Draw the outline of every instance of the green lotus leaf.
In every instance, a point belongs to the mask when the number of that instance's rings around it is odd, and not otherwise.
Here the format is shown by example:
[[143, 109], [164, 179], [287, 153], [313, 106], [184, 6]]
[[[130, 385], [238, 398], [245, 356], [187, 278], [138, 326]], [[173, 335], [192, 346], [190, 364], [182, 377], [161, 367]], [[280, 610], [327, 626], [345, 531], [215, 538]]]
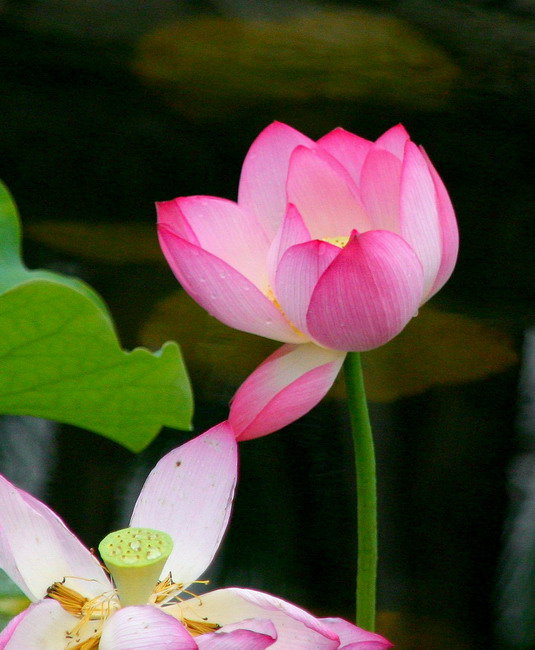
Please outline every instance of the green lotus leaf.
[[140, 451], [156, 436], [163, 425], [187, 430], [191, 426], [192, 398], [189, 381], [178, 344], [167, 342], [155, 354], [142, 347], [127, 352], [121, 348], [108, 310], [96, 292], [80, 280], [41, 270], [33, 271], [26, 268], [20, 256], [20, 227], [16, 208], [6, 188], [0, 184], [0, 411], [4, 414], [38, 416], [83, 427], [105, 436], [133, 451]]

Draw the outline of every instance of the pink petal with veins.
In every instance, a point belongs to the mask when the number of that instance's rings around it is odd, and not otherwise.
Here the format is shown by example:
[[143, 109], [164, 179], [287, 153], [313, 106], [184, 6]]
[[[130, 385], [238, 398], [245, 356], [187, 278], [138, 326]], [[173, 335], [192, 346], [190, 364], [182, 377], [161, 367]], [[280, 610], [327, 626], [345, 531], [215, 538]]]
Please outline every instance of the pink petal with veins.
[[222, 423], [164, 456], [150, 473], [137, 500], [129, 526], [152, 528], [166, 532], [173, 538], [173, 550], [161, 574], [162, 578], [171, 573], [175, 582], [187, 585], [197, 579], [209, 565], [219, 545], [228, 523], [237, 475], [237, 448], [234, 433], [227, 423]]
[[200, 650], [250, 650], [263, 650], [268, 647], [272, 647], [277, 638], [277, 634], [274, 624], [268, 619], [251, 619], [249, 620], [223, 626], [221, 629], [213, 633], [201, 635], [197, 639], [198, 646]]
[[324, 396], [332, 385], [341, 368], [346, 353], [330, 350], [311, 344], [302, 345], [284, 345], [267, 359], [246, 379], [232, 399], [229, 417], [229, 423], [240, 441], [259, 437], [280, 429], [301, 417], [317, 404]]
[[133, 606], [122, 608], [106, 621], [99, 646], [99, 650], [197, 650], [197, 644], [185, 627], [177, 620], [154, 606], [147, 605], [145, 606]]
[[302, 339], [292, 330], [291, 326], [274, 304], [249, 280], [224, 261], [199, 247], [191, 244], [163, 227], [160, 231], [160, 242], [170, 265], [183, 288], [209, 313], [225, 324], [240, 330], [286, 342], [296, 342]]
[[372, 145], [372, 142], [349, 132], [339, 127], [330, 132], [318, 140], [317, 144], [337, 160], [347, 170], [355, 184], [360, 187], [360, 180], [362, 167]]
[[[31, 600], [37, 600], [45, 596], [50, 585], [69, 576], [66, 580], [67, 585], [88, 597], [92, 597], [110, 589], [110, 582], [96, 559], [90, 552], [66, 526], [53, 511], [30, 495], [14, 486], [0, 475], [0, 509], [2, 516], [0, 523], [0, 565]], [[77, 580], [71, 576], [84, 577], [85, 581]]]
[[230, 588], [210, 592], [202, 595], [199, 599], [189, 599], [176, 606], [188, 612], [188, 617], [201, 616], [212, 622], [216, 622], [223, 626], [236, 623], [246, 628], [250, 619], [269, 619], [273, 624], [277, 633], [277, 641], [270, 647], [274, 649], [299, 650], [336, 650], [339, 646], [339, 636], [326, 625], [307, 612], [290, 603], [265, 593], [246, 589]]
[[401, 237], [388, 231], [369, 231], [358, 236], [354, 236], [322, 275], [313, 292], [307, 317], [308, 330], [314, 340], [327, 347], [349, 351], [363, 351], [382, 345], [399, 333], [416, 313], [422, 297], [423, 276], [420, 262], [411, 248]]
[[361, 231], [370, 229], [370, 221], [362, 205], [358, 188], [342, 165], [323, 149], [312, 150], [305, 147], [297, 147], [291, 157], [287, 180], [287, 194], [288, 202], [295, 205], [314, 239], [348, 236], [353, 229]]
[[302, 145], [314, 148], [316, 143], [295, 129], [279, 122], [274, 122], [260, 133], [251, 146], [245, 158], [242, 168], [239, 187], [238, 203], [244, 208], [256, 216], [258, 220], [262, 224], [267, 235], [270, 240], [275, 236], [284, 215], [287, 201], [285, 184], [290, 156], [296, 147]]
[[[162, 212], [161, 224], [163, 228], [163, 237], [167, 229], [198, 246], [224, 261], [245, 276], [262, 291], [267, 291], [267, 265], [258, 262], [266, 259], [270, 243], [261, 225], [254, 216], [235, 203], [221, 198], [205, 196], [193, 196], [175, 199], [172, 206], [175, 220], [170, 219], [167, 204], [157, 205], [158, 213]], [[186, 235], [186, 224], [194, 235], [194, 239]], [[175, 224], [182, 224], [181, 228], [175, 228]]]

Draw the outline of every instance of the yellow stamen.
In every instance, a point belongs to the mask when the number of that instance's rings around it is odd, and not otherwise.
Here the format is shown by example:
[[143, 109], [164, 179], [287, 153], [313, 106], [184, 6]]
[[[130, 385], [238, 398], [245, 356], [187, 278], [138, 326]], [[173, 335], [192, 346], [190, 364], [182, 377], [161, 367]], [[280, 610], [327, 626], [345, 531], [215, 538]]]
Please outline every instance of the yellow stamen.
[[209, 633], [218, 630], [221, 626], [218, 624], [202, 620], [203, 621], [194, 621], [183, 617], [181, 621], [193, 637]]
[[[66, 611], [80, 620], [66, 635], [67, 639], [73, 639], [72, 643], [67, 643], [66, 650], [93, 650], [99, 647], [102, 623], [112, 615], [120, 606], [115, 591], [108, 592], [91, 599], [84, 597], [75, 590], [68, 587], [62, 582], [57, 582], [47, 589], [48, 596], [58, 601], [65, 611]], [[83, 629], [91, 620], [99, 622], [92, 635], [84, 641], [77, 641]]]
[[77, 617], [82, 616], [82, 611], [89, 599], [83, 596], [74, 590], [67, 587], [61, 582], [57, 582], [47, 589], [48, 596], [58, 601], [67, 612]]

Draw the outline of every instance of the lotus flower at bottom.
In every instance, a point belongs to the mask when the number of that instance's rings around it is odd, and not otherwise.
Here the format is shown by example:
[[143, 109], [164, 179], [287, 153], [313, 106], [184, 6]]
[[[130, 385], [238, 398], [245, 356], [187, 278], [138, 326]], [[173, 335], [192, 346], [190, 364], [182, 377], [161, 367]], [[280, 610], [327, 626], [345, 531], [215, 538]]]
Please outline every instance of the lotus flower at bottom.
[[305, 611], [274, 596], [246, 589], [228, 588], [193, 596], [194, 584], [212, 560], [228, 523], [237, 474], [237, 447], [233, 430], [227, 423], [222, 423], [166, 455], [151, 472], [139, 496], [128, 528], [108, 535], [98, 548], [114, 579], [113, 583], [97, 559], [47, 506], [0, 477], [0, 566], [33, 602], [30, 606], [9, 624], [0, 635], [0, 650], [215, 650], [279, 648], [304, 649], [385, 650], [392, 645], [379, 635], [367, 632], [341, 619], [317, 619]]

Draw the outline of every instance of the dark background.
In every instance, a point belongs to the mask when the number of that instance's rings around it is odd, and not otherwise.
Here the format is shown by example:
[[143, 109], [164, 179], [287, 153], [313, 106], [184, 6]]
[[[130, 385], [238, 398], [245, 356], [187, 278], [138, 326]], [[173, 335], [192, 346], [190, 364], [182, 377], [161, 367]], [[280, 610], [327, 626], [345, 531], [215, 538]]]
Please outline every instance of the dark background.
[[[153, 202], [181, 195], [206, 194], [235, 198], [242, 159], [258, 131], [277, 118], [316, 138], [338, 125], [373, 140], [399, 121], [423, 144], [450, 191], [459, 219], [462, 252], [453, 278], [432, 303], [435, 308], [474, 319], [498, 337], [499, 345], [517, 352], [519, 362], [487, 363], [495, 353], [492, 341], [472, 359], [470, 340], [462, 338], [446, 352], [454, 359], [468, 357], [466, 376], [404, 391], [413, 367], [401, 365], [396, 381], [400, 399], [376, 399], [371, 407], [379, 460], [381, 556], [379, 588], [380, 628], [401, 649], [535, 648], [535, 513], [531, 517], [534, 420], [531, 413], [534, 387], [529, 331], [535, 314], [534, 215], [535, 4], [530, 0], [329, 2], [129, 0], [4, 0], [0, 5], [0, 175], [14, 195], [22, 215], [27, 263], [81, 276], [99, 290], [109, 304], [125, 348], [175, 337], [184, 347], [196, 396], [195, 433], [226, 418], [228, 398], [257, 362], [252, 350], [265, 357], [264, 342], [250, 337], [240, 360], [240, 339], [222, 340], [225, 354], [218, 355], [204, 329], [180, 338], [189, 329], [169, 321], [160, 325], [163, 339], [145, 332], [148, 316], [179, 287], [155, 249]], [[234, 517], [223, 548], [212, 571], [213, 583], [257, 587], [297, 602], [318, 614], [352, 616], [355, 536], [352, 459], [344, 401], [334, 394], [306, 417], [283, 432], [241, 445], [241, 475]], [[2, 471], [54, 507], [90, 547], [125, 520], [145, 473], [165, 451], [192, 435], [167, 429], [139, 458], [90, 432], [28, 419], [5, 418], [0, 458]], [[92, 241], [101, 224], [126, 224], [133, 234], [113, 230], [103, 243]], [[238, 345], [234, 372], [229, 374], [225, 355], [232, 345]]]

